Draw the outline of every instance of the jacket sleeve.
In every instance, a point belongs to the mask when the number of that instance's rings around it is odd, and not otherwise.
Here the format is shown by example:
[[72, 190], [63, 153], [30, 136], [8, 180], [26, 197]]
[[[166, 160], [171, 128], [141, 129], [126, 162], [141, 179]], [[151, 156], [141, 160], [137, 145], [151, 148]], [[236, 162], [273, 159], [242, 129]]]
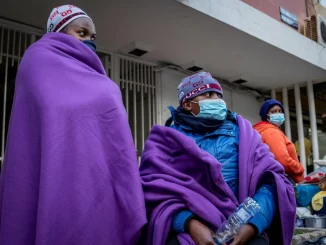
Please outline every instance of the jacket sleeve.
[[253, 225], [257, 230], [257, 232], [259, 235], [267, 229], [268, 229], [272, 222], [275, 216], [276, 212], [276, 190], [274, 185], [262, 185], [257, 191], [254, 197], [254, 199], [260, 206], [260, 210], [249, 222], [249, 224]]
[[298, 183], [298, 182], [302, 181], [304, 174], [304, 170], [300, 162], [295, 159], [292, 158], [289, 153], [287, 149], [287, 147], [282, 134], [276, 130], [272, 129], [269, 130], [264, 132], [263, 137], [264, 142], [269, 146], [270, 150], [274, 155], [276, 160], [282, 164], [285, 169], [285, 172], [291, 177]]
[[179, 233], [183, 233], [186, 231], [185, 227], [187, 223], [190, 219], [194, 217], [194, 213], [189, 210], [182, 210], [174, 215], [172, 219], [172, 228], [174, 232]]

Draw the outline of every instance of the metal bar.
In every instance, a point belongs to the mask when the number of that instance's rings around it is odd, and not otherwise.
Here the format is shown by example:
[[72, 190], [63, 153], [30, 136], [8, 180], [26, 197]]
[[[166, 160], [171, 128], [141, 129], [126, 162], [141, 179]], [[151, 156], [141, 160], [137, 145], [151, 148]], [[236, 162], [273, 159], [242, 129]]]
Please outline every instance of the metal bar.
[[140, 80], [141, 78], [140, 72], [141, 74], [141, 68], [140, 63], [136, 63], [137, 65], [137, 92], [140, 92], [141, 84]]
[[34, 43], [35, 43], [36, 39], [36, 35], [32, 34], [30, 37], [30, 42], [31, 40], [30, 45]]
[[157, 105], [156, 88], [155, 71], [154, 67], [152, 65], [151, 76], [152, 86], [153, 102], [153, 108], [152, 106], [153, 112], [153, 125], [156, 124], [157, 124], [157, 109], [156, 111], [157, 106], [155, 105]]
[[112, 65], [114, 66], [110, 69], [112, 70], [111, 73], [111, 77], [116, 84], [121, 88], [121, 75], [120, 58], [118, 56], [114, 55], [113, 56], [112, 58], [111, 56], [111, 60], [113, 60]]
[[147, 74], [148, 86], [149, 86], [148, 89], [148, 95], [147, 93], [148, 97], [148, 132], [150, 131], [152, 124], [152, 113], [151, 109], [152, 111], [151, 102], [152, 104], [151, 98], [152, 100], [151, 96], [152, 96], [150, 85], [151, 87], [151, 67], [149, 66], [147, 66], [147, 72], [148, 76]]
[[302, 114], [302, 109], [300, 95], [300, 89], [299, 84], [295, 84], [294, 88], [295, 96], [296, 113], [297, 119], [297, 124], [298, 136], [300, 148], [300, 161], [304, 168], [305, 174], [306, 175], [307, 173], [306, 158], [305, 154], [304, 137], [303, 121]]
[[108, 69], [107, 76], [110, 77], [111, 77], [112, 65], [112, 55], [108, 54], [106, 54], [108, 62]]
[[20, 64], [21, 56], [21, 48], [22, 38], [22, 34], [23, 33], [19, 32], [19, 41], [18, 56], [18, 66]]
[[156, 90], [156, 81], [155, 72], [155, 68], [156, 67], [152, 66], [152, 70], [151, 74], [152, 78], [152, 83], [153, 87], [152, 88], [153, 94]]
[[25, 33], [24, 47], [24, 53], [26, 51], [27, 47], [27, 39], [28, 35], [29, 34]]
[[137, 149], [138, 142], [137, 141], [137, 92], [136, 69], [136, 65], [134, 61], [133, 63], [133, 79], [132, 79], [134, 83], [133, 84], [133, 119], [134, 137], [134, 141], [136, 149]]
[[129, 85], [129, 90], [132, 91], [134, 86], [135, 82], [133, 79], [133, 72], [134, 74], [133, 65], [133, 61], [128, 61], [129, 63], [129, 70], [128, 79], [130, 86]]
[[4, 41], [3, 43], [4, 35], [4, 28], [1, 28], [1, 35], [0, 50], [0, 64], [2, 64], [3, 51], [3, 47]]
[[125, 87], [125, 69], [124, 71], [125, 63], [124, 65], [125, 60], [123, 59], [121, 59], [121, 72], [122, 74], [120, 76], [121, 85], [121, 89], [124, 89]]
[[271, 92], [271, 97], [272, 99], [276, 99], [276, 89], [272, 89]]
[[[137, 126], [140, 126], [138, 127], [137, 128], [137, 133], [138, 135], [137, 140], [138, 148], [137, 148], [139, 153], [143, 152], [142, 151], [142, 145], [141, 140], [140, 138], [142, 133], [141, 130], [141, 126], [143, 122], [141, 116], [141, 109], [140, 105], [141, 101], [141, 95], [140, 98], [140, 104], [138, 101], [137, 106], [138, 111], [137, 116], [138, 121]], [[137, 94], [141, 92], [141, 88], [140, 84], [141, 78], [141, 67], [140, 63], [137, 62], [136, 64], [137, 74]]]
[[145, 89], [145, 93], [147, 93], [148, 83], [147, 84], [147, 79], [148, 73], [146, 72], [148, 67], [147, 65], [144, 65], [144, 77], [143, 84]]
[[[312, 146], [313, 160], [319, 160], [319, 149], [318, 140], [317, 127], [316, 116], [315, 103], [313, 86], [312, 81], [308, 81], [307, 84], [308, 106], [309, 105], [310, 125], [312, 135]], [[318, 165], [314, 164], [314, 169], [318, 169]]]
[[144, 83], [144, 65], [142, 64], [140, 64], [141, 74], [141, 80], [140, 78], [141, 86], [141, 122], [142, 120], [141, 127], [141, 148], [142, 152], [144, 148], [144, 144], [145, 138], [144, 133], [145, 129], [144, 128], [144, 121], [145, 123], [144, 116]]
[[290, 115], [289, 109], [288, 94], [288, 90], [285, 86], [282, 90], [282, 95], [284, 108], [285, 120], [285, 131], [286, 135], [289, 139], [291, 142], [291, 132]]
[[155, 72], [156, 88], [156, 94], [157, 108], [157, 112], [158, 120], [159, 121], [155, 122], [161, 125], [163, 124], [163, 117], [162, 112], [163, 114], [162, 101], [162, 72]]
[[[9, 53], [10, 35], [10, 31], [8, 28], [7, 45], [7, 54], [5, 64], [5, 73], [4, 86], [4, 90], [3, 109], [3, 115], [2, 134], [2, 141], [1, 152], [1, 156], [4, 157], [5, 147], [5, 136], [6, 130], [5, 132], [6, 126], [6, 109], [7, 93], [8, 73]], [[0, 163], [3, 164], [3, 161]]]
[[129, 68], [129, 62], [130, 61], [126, 60], [125, 73], [126, 77], [125, 78], [126, 83], [125, 92], [125, 105], [128, 117], [129, 120], [129, 98], [128, 94], [129, 90], [128, 88], [129, 84], [129, 73], [130, 75]]
[[108, 73], [109, 69], [109, 66], [108, 55], [105, 55], [104, 58], [104, 63], [105, 71], [107, 75], [108, 77], [109, 75], [108, 76], [109, 71]]
[[16, 31], [14, 31], [13, 39], [13, 43], [12, 56], [12, 60], [11, 64], [12, 68], [14, 65], [15, 57], [14, 59], [15, 55], [15, 49], [16, 35]]

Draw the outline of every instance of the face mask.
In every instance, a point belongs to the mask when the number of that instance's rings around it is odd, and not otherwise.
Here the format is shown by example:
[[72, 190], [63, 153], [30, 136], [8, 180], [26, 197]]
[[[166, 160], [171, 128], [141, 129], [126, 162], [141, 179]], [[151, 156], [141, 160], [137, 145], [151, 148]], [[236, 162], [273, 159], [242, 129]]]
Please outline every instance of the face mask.
[[96, 45], [94, 41], [88, 40], [83, 40], [82, 42], [87, 46], [94, 52], [96, 52]]
[[200, 112], [196, 115], [194, 115], [194, 116], [202, 118], [206, 118], [220, 120], [225, 120], [227, 112], [227, 110], [226, 103], [221, 99], [205, 99], [207, 100], [202, 100], [198, 102], [194, 102], [192, 101], [190, 102], [199, 104], [200, 110]]
[[284, 122], [285, 121], [284, 114], [282, 113], [277, 113], [269, 115], [270, 119], [268, 120], [273, 124], [277, 126], [281, 126]]

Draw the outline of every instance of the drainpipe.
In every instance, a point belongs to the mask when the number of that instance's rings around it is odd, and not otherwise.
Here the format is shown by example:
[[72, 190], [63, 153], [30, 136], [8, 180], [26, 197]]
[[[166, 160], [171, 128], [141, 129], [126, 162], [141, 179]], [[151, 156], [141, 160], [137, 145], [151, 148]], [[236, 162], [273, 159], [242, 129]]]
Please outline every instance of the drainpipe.
[[[319, 149], [318, 140], [317, 129], [316, 116], [315, 103], [313, 87], [312, 81], [308, 81], [307, 84], [307, 90], [309, 109], [310, 121], [310, 125], [312, 136], [312, 146], [313, 156], [313, 160], [319, 160]], [[317, 169], [318, 167], [319, 166], [314, 164], [314, 169]]]
[[290, 117], [289, 109], [288, 94], [288, 90], [285, 86], [282, 90], [282, 94], [283, 102], [285, 117], [285, 131], [286, 135], [289, 139], [291, 141], [292, 139], [291, 134]]
[[271, 92], [271, 97], [272, 99], [276, 99], [276, 89], [272, 89]]
[[304, 169], [304, 173], [306, 176], [307, 172], [306, 159], [305, 153], [304, 136], [303, 122], [302, 111], [302, 109], [300, 95], [300, 89], [299, 84], [295, 84], [294, 86], [295, 98], [296, 113], [297, 119], [297, 123], [298, 137], [300, 148], [300, 161]]

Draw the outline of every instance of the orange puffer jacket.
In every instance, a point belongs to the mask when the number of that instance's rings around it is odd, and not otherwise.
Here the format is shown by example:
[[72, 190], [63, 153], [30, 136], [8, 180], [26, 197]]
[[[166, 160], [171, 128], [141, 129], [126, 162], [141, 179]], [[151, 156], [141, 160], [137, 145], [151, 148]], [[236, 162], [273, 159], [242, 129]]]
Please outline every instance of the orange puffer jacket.
[[282, 164], [285, 169], [285, 173], [289, 175], [297, 183], [302, 181], [304, 177], [304, 169], [299, 161], [297, 157], [295, 148], [294, 144], [290, 141], [280, 129], [271, 123], [262, 121], [256, 124], [253, 128], [257, 130], [261, 134], [263, 142], [269, 146], [270, 150], [274, 155], [276, 160]]

